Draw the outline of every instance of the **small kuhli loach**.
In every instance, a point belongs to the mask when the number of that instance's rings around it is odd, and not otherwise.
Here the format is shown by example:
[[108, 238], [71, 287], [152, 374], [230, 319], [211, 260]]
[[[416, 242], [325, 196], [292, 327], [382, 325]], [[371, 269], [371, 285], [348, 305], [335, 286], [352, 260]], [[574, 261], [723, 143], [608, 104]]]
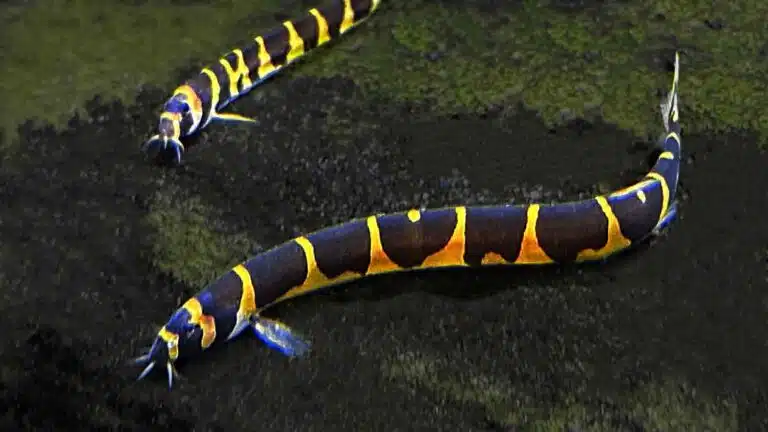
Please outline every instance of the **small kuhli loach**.
[[338, 0], [327, 6], [310, 9], [305, 15], [294, 21], [286, 21], [262, 35], [255, 37], [252, 44], [233, 50], [219, 59], [218, 63], [205, 68], [196, 76], [174, 90], [173, 95], [165, 104], [159, 120], [157, 133], [143, 144], [143, 150], [151, 157], [161, 157], [179, 164], [184, 150], [182, 139], [206, 127], [213, 121], [232, 121], [258, 123], [255, 119], [220, 111], [226, 106], [285, 67], [314, 49], [347, 32], [369, 17], [378, 7], [380, 0]]

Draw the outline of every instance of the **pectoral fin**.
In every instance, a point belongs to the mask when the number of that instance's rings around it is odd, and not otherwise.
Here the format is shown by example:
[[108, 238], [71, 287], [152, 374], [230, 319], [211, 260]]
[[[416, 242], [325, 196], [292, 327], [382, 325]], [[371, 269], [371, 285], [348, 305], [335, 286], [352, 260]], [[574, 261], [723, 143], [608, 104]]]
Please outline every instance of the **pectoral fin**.
[[258, 121], [252, 118], [246, 117], [238, 114], [232, 113], [215, 113], [213, 119], [218, 121], [233, 122], [259, 123]]
[[310, 348], [310, 344], [304, 340], [287, 326], [278, 321], [261, 317], [254, 317], [251, 321], [251, 325], [254, 332], [261, 340], [271, 348], [275, 349], [287, 356], [294, 357], [301, 356], [307, 353]]

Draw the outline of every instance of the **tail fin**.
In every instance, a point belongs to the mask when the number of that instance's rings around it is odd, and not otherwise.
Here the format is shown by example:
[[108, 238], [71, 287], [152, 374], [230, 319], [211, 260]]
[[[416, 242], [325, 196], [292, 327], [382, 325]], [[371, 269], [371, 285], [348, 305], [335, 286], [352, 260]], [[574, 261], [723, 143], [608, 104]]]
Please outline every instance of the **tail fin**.
[[678, 99], [679, 62], [679, 52], [675, 52], [674, 74], [672, 87], [667, 96], [667, 98], [660, 106], [664, 125], [667, 132], [670, 132], [670, 121], [675, 123], [679, 122]]

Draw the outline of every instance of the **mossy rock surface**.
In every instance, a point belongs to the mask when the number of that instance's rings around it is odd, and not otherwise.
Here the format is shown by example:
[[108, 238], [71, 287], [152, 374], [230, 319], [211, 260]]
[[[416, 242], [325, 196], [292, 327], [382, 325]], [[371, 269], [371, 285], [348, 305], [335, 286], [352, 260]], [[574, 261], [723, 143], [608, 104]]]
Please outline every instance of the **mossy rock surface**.
[[[736, 129], [754, 131], [763, 141], [768, 134], [768, 116], [762, 108], [768, 92], [764, 77], [768, 71], [768, 31], [761, 17], [768, 15], [767, 3], [753, 0], [714, 3], [706, 1], [578, 2], [527, 0], [516, 2], [383, 2], [375, 17], [346, 38], [288, 71], [290, 75], [345, 76], [371, 92], [399, 100], [429, 104], [435, 112], [480, 111], [521, 101], [551, 125], [577, 118], [600, 118], [641, 136], [654, 135], [660, 124], [655, 106], [659, 91], [668, 87], [669, 62], [675, 49], [683, 51], [681, 93], [688, 131], [706, 133]], [[244, 1], [186, 2], [169, 1], [143, 2], [80, 0], [47, 0], [3, 7], [3, 56], [0, 61], [4, 76], [0, 88], [5, 96], [1, 104], [4, 131], [13, 141], [17, 125], [30, 118], [64, 126], [73, 112], [83, 113], [84, 103], [95, 95], [134, 104], [136, 91], [145, 83], [170, 90], [183, 79], [180, 70], [192, 71], [219, 55], [289, 17], [296, 16], [312, 5], [305, 2]]]

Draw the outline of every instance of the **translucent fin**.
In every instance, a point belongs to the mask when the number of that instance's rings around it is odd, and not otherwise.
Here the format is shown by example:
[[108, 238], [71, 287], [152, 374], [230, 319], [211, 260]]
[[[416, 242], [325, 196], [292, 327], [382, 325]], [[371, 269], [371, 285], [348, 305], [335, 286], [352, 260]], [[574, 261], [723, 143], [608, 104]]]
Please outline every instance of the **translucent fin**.
[[297, 335], [286, 325], [278, 321], [269, 319], [262, 317], [254, 317], [251, 322], [254, 333], [266, 344], [271, 348], [275, 349], [287, 356], [295, 357], [303, 355], [308, 352], [310, 348], [310, 344]]
[[175, 161], [177, 165], [181, 163], [181, 158], [184, 151], [184, 147], [180, 140], [177, 139], [159, 135], [155, 135], [146, 141], [142, 147], [142, 150], [151, 158], [156, 158], [159, 156]]
[[676, 218], [677, 214], [677, 203], [673, 203], [668, 209], [666, 214], [662, 217], [657, 225], [654, 229], [653, 234], [658, 235], [662, 231]]
[[669, 123], [670, 119], [676, 123], [678, 120], [678, 92], [679, 70], [679, 52], [675, 52], [675, 56], [674, 73], [672, 86], [670, 91], [667, 96], [667, 99], [660, 105], [663, 122], [666, 131], [670, 131], [670, 125]]
[[215, 113], [213, 117], [214, 120], [235, 122], [258, 123], [258, 121], [252, 118], [246, 117], [238, 114], [230, 113]]

